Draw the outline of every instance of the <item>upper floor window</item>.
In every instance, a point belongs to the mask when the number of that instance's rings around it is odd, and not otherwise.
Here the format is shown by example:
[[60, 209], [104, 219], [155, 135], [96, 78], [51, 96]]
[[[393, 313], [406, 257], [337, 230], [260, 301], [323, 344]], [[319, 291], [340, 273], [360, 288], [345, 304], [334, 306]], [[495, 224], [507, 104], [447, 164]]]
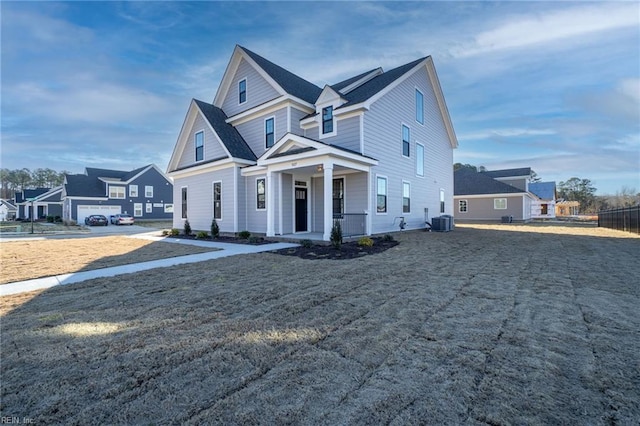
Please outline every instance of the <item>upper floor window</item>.
[[322, 134], [327, 134], [333, 132], [333, 107], [329, 106], [322, 109]]
[[129, 196], [132, 197], [138, 197], [138, 185], [130, 185], [129, 188]]
[[377, 213], [387, 213], [387, 179], [384, 177], [377, 177]]
[[424, 146], [420, 144], [416, 144], [416, 174], [419, 176], [424, 176]]
[[410, 155], [410, 130], [408, 126], [402, 125], [402, 150], [403, 156], [409, 157]]
[[195, 161], [202, 161], [204, 158], [204, 131], [203, 133], [202, 131], [195, 134]]
[[123, 199], [126, 197], [125, 192], [125, 187], [123, 186], [114, 186], [110, 185], [109, 188], [109, 198], [119, 199]]
[[410, 183], [408, 182], [403, 182], [403, 213], [410, 213]]
[[421, 124], [424, 124], [424, 98], [422, 93], [421, 93], [417, 88], [415, 93], [416, 101], [416, 121]]
[[273, 117], [266, 120], [265, 121], [265, 144], [266, 148], [271, 148], [274, 144], [275, 123], [275, 119]]
[[239, 82], [238, 91], [239, 89], [239, 104], [246, 102], [247, 98], [247, 83], [246, 79], [244, 79]]
[[256, 187], [257, 201], [256, 208], [259, 210], [264, 210], [266, 207], [266, 178], [259, 178], [256, 182]]
[[153, 196], [154, 191], [153, 190], [153, 186], [145, 186], [145, 197], [148, 198], [152, 198]]

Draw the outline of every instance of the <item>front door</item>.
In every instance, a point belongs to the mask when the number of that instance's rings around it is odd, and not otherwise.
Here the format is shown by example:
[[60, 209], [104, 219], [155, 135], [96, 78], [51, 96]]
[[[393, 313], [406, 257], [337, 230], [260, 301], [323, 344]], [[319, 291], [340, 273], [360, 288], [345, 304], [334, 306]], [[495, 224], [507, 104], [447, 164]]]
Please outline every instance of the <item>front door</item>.
[[303, 232], [308, 230], [307, 225], [307, 188], [295, 188], [295, 232]]

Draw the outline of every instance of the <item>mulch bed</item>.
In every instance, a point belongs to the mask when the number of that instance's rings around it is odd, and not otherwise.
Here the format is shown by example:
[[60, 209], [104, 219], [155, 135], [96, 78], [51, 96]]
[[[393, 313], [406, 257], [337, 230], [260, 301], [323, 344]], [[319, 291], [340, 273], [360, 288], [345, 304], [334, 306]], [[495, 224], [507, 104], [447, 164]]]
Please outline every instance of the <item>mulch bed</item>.
[[186, 239], [204, 241], [208, 241], [224, 243], [231, 243], [251, 245], [257, 245], [270, 244], [275, 243], [275, 241], [267, 240], [263, 237], [253, 237], [249, 239], [236, 237], [232, 236], [220, 236], [214, 239], [210, 237], [204, 238], [197, 238], [195, 234], [187, 235], [181, 234], [179, 235], [167, 235], [167, 237], [181, 239]]
[[275, 253], [288, 256], [297, 256], [304, 259], [319, 259], [342, 260], [352, 259], [383, 252], [399, 244], [399, 242], [382, 238], [371, 238], [375, 243], [371, 246], [360, 246], [357, 241], [344, 242], [339, 250], [330, 245], [313, 245], [309, 247], [300, 246], [292, 248], [277, 250]]

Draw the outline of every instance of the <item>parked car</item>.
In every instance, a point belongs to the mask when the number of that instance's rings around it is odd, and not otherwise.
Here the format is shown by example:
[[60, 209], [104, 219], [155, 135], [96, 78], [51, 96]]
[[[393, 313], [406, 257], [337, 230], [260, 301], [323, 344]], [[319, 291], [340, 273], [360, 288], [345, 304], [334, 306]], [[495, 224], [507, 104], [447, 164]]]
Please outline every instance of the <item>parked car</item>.
[[117, 214], [111, 216], [111, 223], [117, 225], [133, 225], [134, 223], [134, 219], [131, 215], [127, 214]]
[[87, 217], [84, 219], [85, 225], [92, 226], [108, 226], [108, 222], [107, 218], [103, 215], [91, 215]]

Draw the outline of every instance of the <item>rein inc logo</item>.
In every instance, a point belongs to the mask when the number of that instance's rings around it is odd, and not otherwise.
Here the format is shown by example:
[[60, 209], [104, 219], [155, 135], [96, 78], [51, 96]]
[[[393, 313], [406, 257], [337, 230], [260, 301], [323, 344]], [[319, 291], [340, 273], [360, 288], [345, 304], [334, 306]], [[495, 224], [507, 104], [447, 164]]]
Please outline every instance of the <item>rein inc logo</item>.
[[0, 418], [0, 424], [35, 424], [35, 422], [33, 418], [25, 417], [3, 416], [1, 417]]

